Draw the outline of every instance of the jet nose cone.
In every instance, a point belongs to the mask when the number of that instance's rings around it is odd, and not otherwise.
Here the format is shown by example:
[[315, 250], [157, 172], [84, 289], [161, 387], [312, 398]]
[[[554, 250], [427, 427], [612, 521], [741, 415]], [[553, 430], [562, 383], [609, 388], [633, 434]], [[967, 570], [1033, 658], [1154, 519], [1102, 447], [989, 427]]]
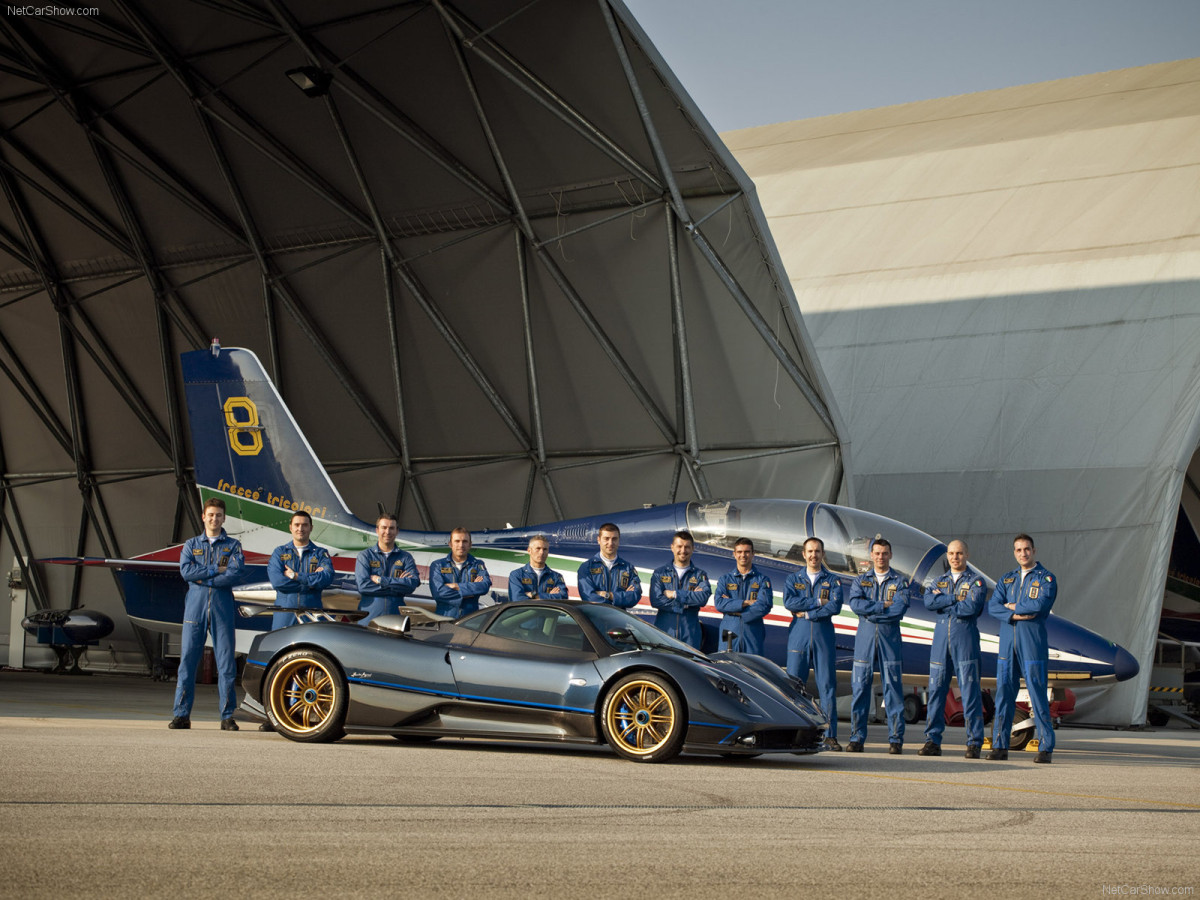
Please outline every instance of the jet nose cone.
[[1114, 673], [1118, 681], [1123, 681], [1134, 678], [1140, 672], [1140, 667], [1134, 656], [1122, 647], [1117, 646], [1113, 664]]

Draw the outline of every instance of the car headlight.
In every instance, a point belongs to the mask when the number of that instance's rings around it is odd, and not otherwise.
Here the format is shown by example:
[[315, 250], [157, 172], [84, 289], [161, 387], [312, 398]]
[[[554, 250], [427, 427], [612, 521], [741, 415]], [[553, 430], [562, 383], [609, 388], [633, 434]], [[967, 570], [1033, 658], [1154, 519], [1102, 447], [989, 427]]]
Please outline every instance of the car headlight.
[[723, 678], [714, 678], [714, 685], [719, 691], [735, 699], [744, 704], [749, 702], [741, 688], [737, 683]]

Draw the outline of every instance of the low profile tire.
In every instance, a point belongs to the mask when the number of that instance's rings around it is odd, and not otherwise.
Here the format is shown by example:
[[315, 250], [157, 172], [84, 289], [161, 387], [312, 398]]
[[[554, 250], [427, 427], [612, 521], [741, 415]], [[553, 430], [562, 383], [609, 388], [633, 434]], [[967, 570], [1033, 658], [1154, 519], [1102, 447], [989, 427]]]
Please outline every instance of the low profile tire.
[[677, 692], [665, 678], [652, 673], [643, 672], [627, 676], [619, 680], [606, 694], [601, 709], [601, 725], [605, 741], [623, 758], [638, 762], [662, 762], [674, 758], [682, 749], [687, 725], [685, 708]]
[[333, 742], [343, 737], [348, 700], [348, 685], [338, 665], [325, 653], [312, 649], [290, 651], [271, 666], [266, 679], [266, 711], [276, 731], [291, 740], [301, 742]]

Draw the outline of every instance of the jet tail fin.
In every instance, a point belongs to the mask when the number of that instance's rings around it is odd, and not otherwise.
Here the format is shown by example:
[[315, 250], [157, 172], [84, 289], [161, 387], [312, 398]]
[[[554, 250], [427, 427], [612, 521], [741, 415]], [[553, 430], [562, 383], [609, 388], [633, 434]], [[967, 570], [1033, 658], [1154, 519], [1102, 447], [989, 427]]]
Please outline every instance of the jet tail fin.
[[286, 406], [257, 356], [249, 350], [214, 346], [210, 349], [185, 353], [181, 356], [194, 453], [196, 481], [204, 500], [213, 495], [226, 501], [228, 516], [287, 533], [291, 513], [299, 509], [310, 513], [315, 520], [360, 528], [365, 524], [351, 513]]

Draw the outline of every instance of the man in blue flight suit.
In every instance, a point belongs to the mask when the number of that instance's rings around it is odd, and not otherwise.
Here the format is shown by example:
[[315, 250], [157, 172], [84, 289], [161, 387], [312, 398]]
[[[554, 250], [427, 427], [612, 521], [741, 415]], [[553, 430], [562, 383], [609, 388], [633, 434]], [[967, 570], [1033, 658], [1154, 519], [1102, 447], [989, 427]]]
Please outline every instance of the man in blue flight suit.
[[851, 739], [847, 748], [849, 752], [862, 752], [867, 734], [867, 725], [873, 697], [874, 669], [879, 669], [889, 730], [889, 754], [896, 755], [902, 753], [905, 726], [903, 711], [901, 620], [909, 605], [912, 586], [907, 578], [890, 568], [891, 546], [887, 540], [876, 538], [871, 547], [873, 571], [857, 578], [852, 583], [849, 598], [851, 608], [859, 618], [855, 642], [852, 679]]
[[[275, 606], [291, 608], [322, 608], [321, 592], [333, 582], [333, 566], [328, 552], [309, 540], [313, 527], [311, 515], [303, 511], [297, 511], [292, 515], [289, 527], [293, 540], [276, 548], [273, 552], [268, 565], [268, 579], [277, 592]], [[295, 624], [296, 618], [292, 613], [276, 612], [272, 618], [272, 630]]]
[[456, 618], [478, 610], [480, 598], [491, 590], [492, 583], [484, 562], [469, 554], [472, 543], [470, 532], [460, 526], [452, 531], [450, 537], [451, 554], [430, 564], [430, 590], [436, 605], [435, 613]]
[[1019, 567], [1001, 577], [988, 603], [988, 612], [1000, 622], [996, 707], [993, 728], [993, 748], [987, 759], [1007, 760], [1010, 735], [1020, 677], [1024, 677], [1037, 729], [1039, 750], [1035, 763], [1051, 764], [1055, 738], [1048, 697], [1048, 640], [1045, 622], [1057, 597], [1057, 580], [1036, 559], [1033, 539], [1028, 534], [1018, 534], [1013, 541], [1014, 555]]
[[810, 536], [803, 545], [806, 570], [790, 574], [785, 582], [784, 605], [794, 616], [789, 629], [786, 671], [800, 682], [807, 682], [810, 664], [813, 670], [822, 709], [830, 721], [822, 747], [827, 750], [841, 751], [842, 747], [837, 740], [837, 711], [836, 650], [833, 617], [840, 612], [843, 602], [842, 580], [824, 567], [825, 552], [823, 540]]
[[773, 591], [769, 577], [754, 566], [754, 546], [751, 540], [743, 537], [736, 541], [733, 552], [736, 568], [718, 579], [714, 604], [717, 610], [725, 614], [720, 626], [721, 639], [729, 641], [734, 651], [759, 655], [763, 653], [765, 642], [764, 616], [773, 608]]
[[394, 515], [382, 514], [376, 522], [377, 544], [360, 551], [356, 560], [355, 579], [360, 595], [359, 610], [366, 610], [369, 614], [358, 623], [365, 625], [378, 616], [396, 614], [404, 602], [404, 598], [416, 590], [420, 583], [420, 577], [413, 555], [395, 546], [395, 539], [398, 532], [398, 521]]
[[597, 540], [600, 551], [577, 569], [577, 585], [580, 598], [585, 601], [603, 603], [626, 609], [636, 606], [642, 597], [642, 586], [636, 569], [617, 555], [620, 541], [620, 530], [614, 523], [605, 523], [600, 528]]
[[673, 560], [652, 572], [650, 588], [650, 603], [658, 612], [654, 623], [657, 628], [697, 649], [701, 649], [702, 633], [698, 612], [709, 601], [711, 589], [707, 573], [691, 564], [694, 547], [694, 538], [689, 531], [679, 531], [674, 534], [671, 546]]
[[924, 606], [937, 615], [930, 653], [930, 666], [925, 735], [927, 741], [918, 753], [923, 756], [941, 756], [941, 746], [945, 725], [945, 704], [952, 675], [958, 678], [967, 729], [965, 759], [979, 759], [984, 737], [984, 722], [980, 681], [980, 637], [977, 622], [987, 600], [986, 584], [982, 576], [967, 565], [968, 549], [965, 542], [953, 539], [947, 547], [948, 572], [927, 582], [923, 597]]
[[203, 510], [204, 533], [187, 541], [181, 550], [180, 573], [189, 586], [186, 595], [179, 665], [172, 720], [167, 726], [172, 729], [190, 729], [190, 712], [193, 705], [196, 671], [205, 643], [206, 634], [211, 632], [218, 675], [221, 730], [239, 731], [233, 716], [236, 706], [235, 680], [236, 676], [234, 606], [232, 587], [242, 580], [245, 562], [240, 542], [226, 535], [223, 525], [226, 518], [225, 503], [218, 498], [209, 498]]
[[508, 601], [515, 601], [529, 599], [560, 600], [568, 598], [569, 592], [564, 579], [559, 573], [549, 568], [546, 564], [548, 556], [548, 539], [541, 535], [536, 535], [530, 538], [527, 548], [530, 562], [510, 573], [508, 581]]

